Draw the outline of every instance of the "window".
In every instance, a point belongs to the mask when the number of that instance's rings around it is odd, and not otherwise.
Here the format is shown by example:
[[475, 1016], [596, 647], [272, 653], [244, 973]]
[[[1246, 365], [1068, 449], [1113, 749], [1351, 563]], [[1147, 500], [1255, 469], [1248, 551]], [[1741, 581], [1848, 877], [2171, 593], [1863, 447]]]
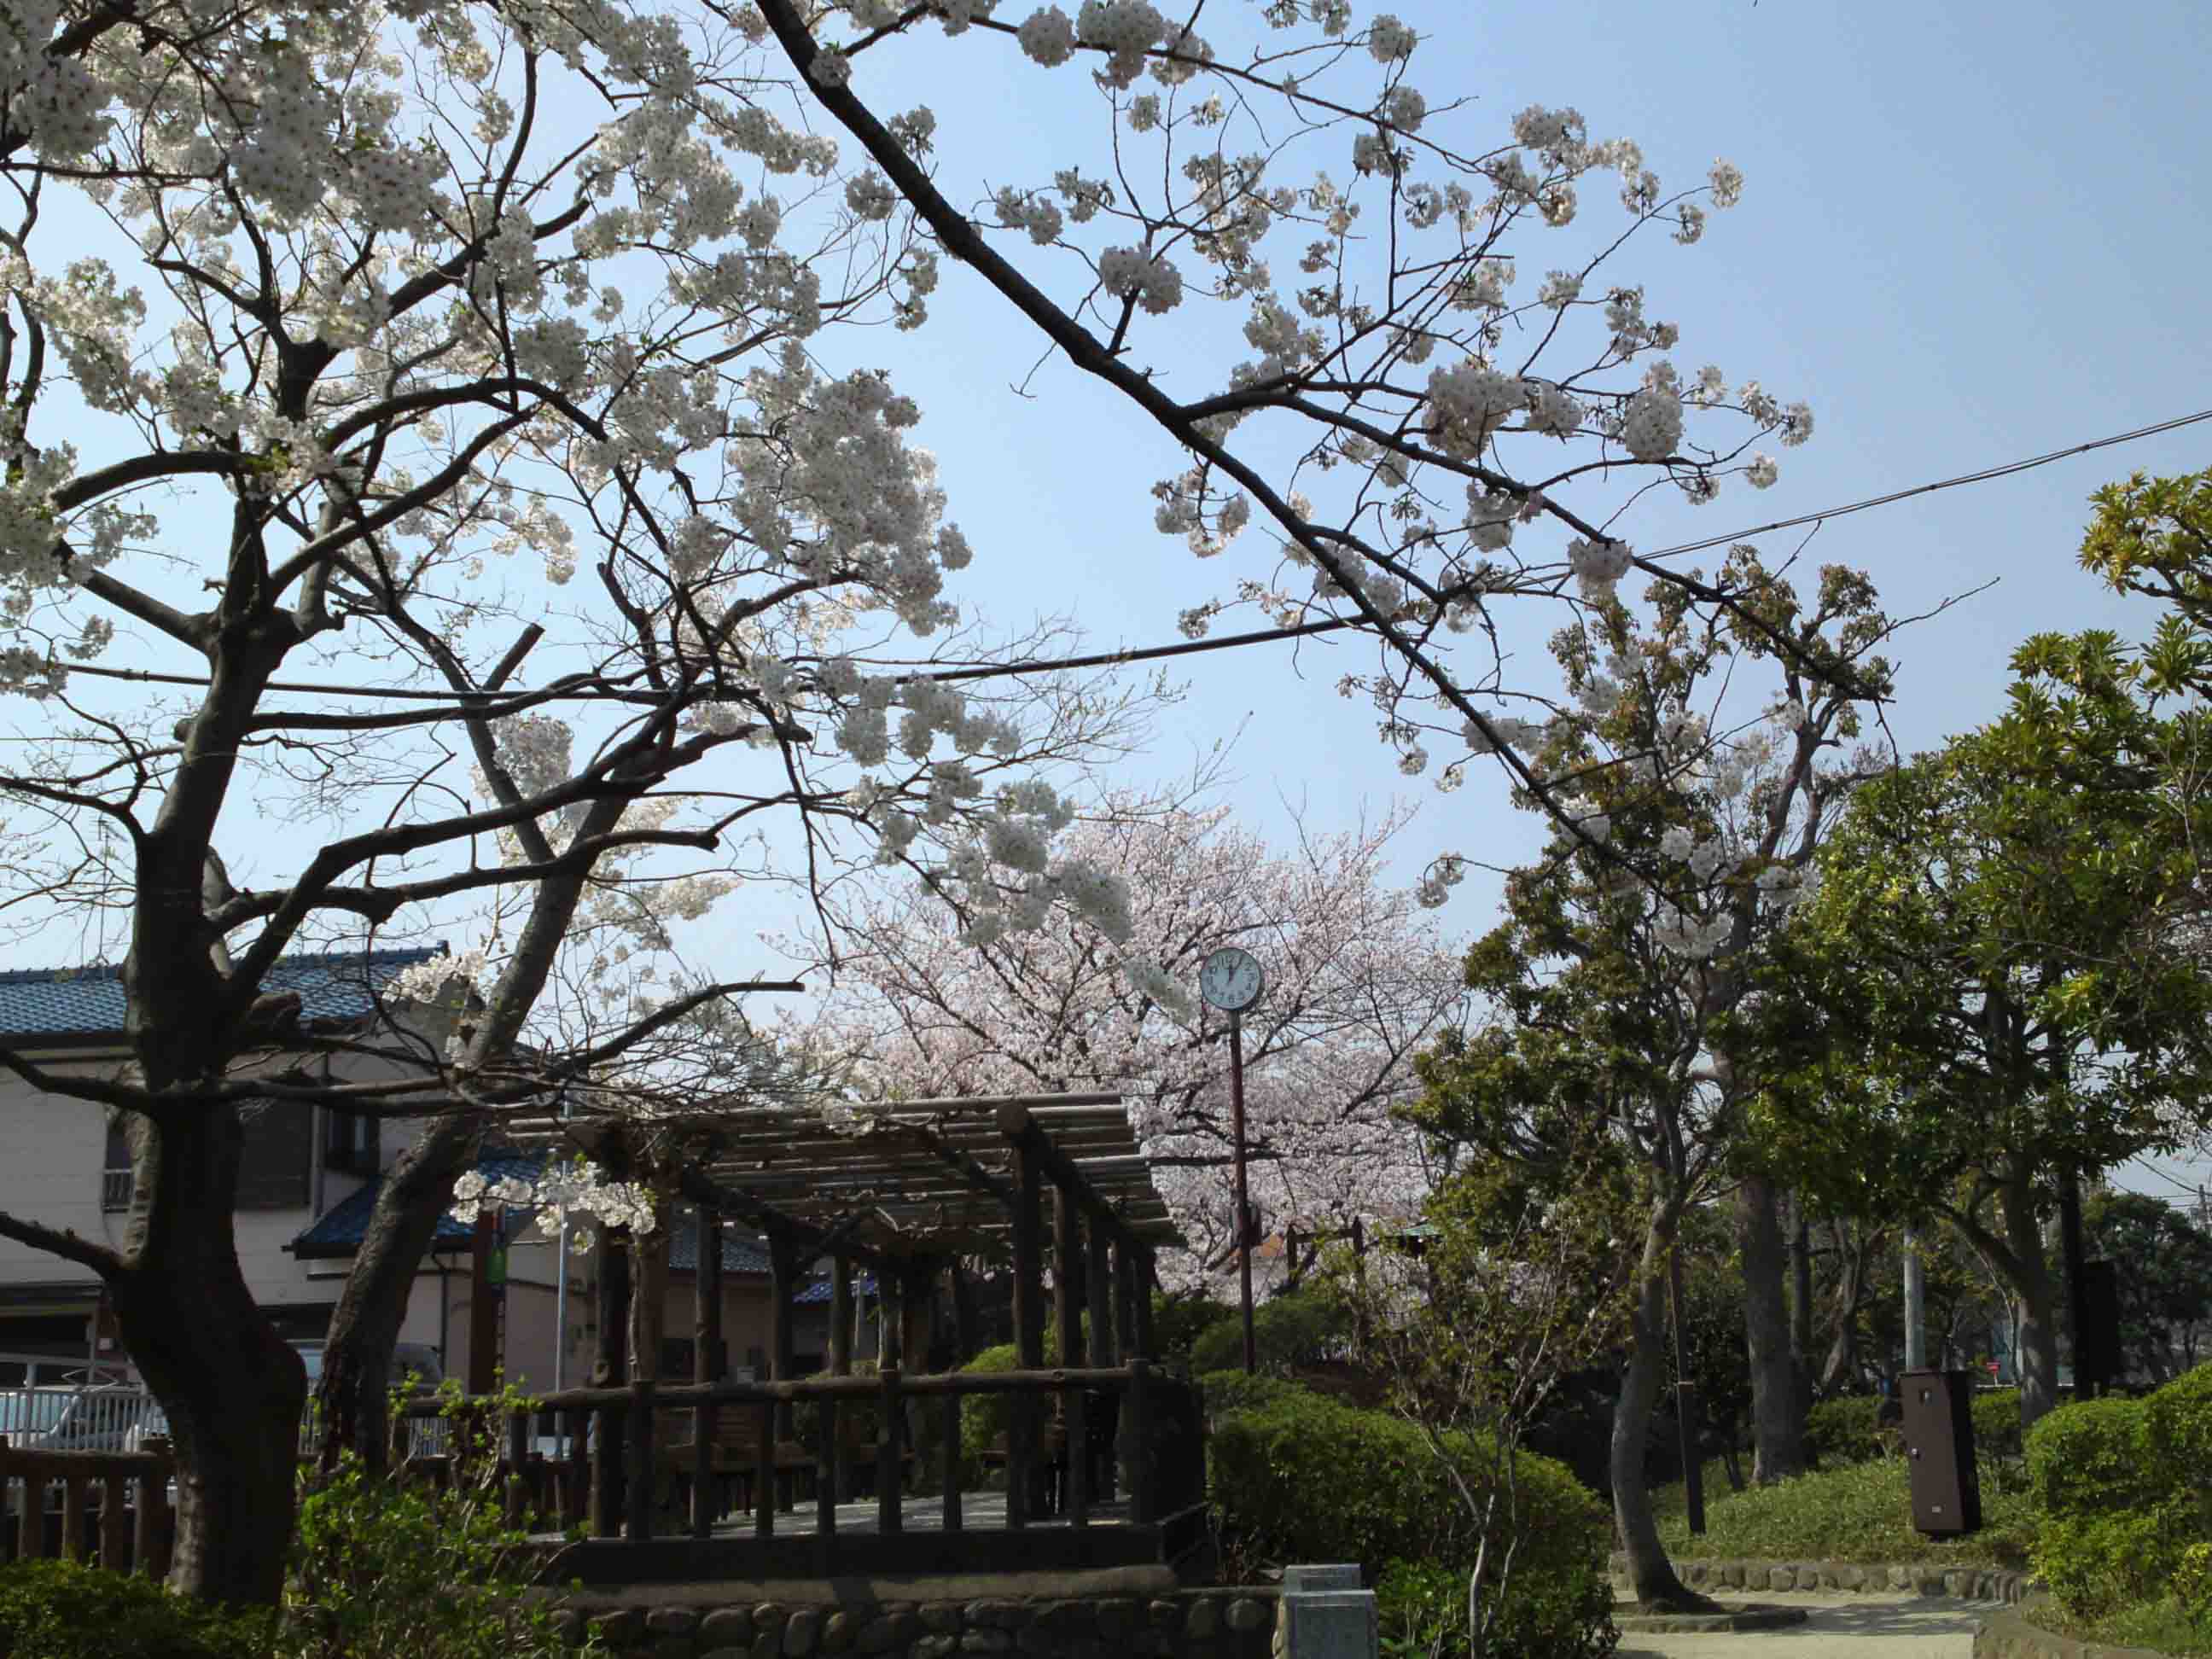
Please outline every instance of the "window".
[[109, 1114], [101, 1187], [101, 1207], [104, 1212], [118, 1212], [129, 1209], [132, 1194], [131, 1159], [119, 1112]]
[[244, 1137], [235, 1207], [245, 1210], [305, 1207], [309, 1202], [309, 1167], [314, 1113], [306, 1106], [258, 1100], [240, 1109]]
[[380, 1120], [374, 1115], [356, 1114], [332, 1109], [325, 1112], [325, 1162], [326, 1168], [366, 1176], [376, 1175], [380, 1163]]

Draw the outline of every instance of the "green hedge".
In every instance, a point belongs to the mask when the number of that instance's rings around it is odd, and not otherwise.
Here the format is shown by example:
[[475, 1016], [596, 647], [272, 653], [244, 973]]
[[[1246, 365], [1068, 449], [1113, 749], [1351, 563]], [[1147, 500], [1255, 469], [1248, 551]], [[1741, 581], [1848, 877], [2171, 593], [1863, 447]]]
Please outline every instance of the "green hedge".
[[[1294, 1365], [1329, 1358], [1352, 1333], [1352, 1317], [1343, 1300], [1316, 1286], [1277, 1295], [1255, 1307], [1254, 1313], [1255, 1356], [1261, 1371], [1285, 1376]], [[1242, 1312], [1216, 1321], [1198, 1336], [1191, 1347], [1190, 1365], [1195, 1374], [1241, 1370], [1243, 1358]]]
[[1814, 1405], [1807, 1413], [1806, 1449], [1814, 1461], [1825, 1468], [1871, 1461], [1879, 1451], [1875, 1437], [1881, 1400], [1875, 1395], [1851, 1395], [1824, 1400]]
[[1978, 1392], [1973, 1397], [1972, 1411], [1977, 1452], [2000, 1457], [2018, 1457], [2023, 1454], [2020, 1395], [2017, 1388]]
[[[1808, 1413], [1806, 1437], [1808, 1451], [1817, 1466], [1830, 1468], [1872, 1461], [1881, 1455], [1877, 1433], [1883, 1399], [1874, 1395], [1851, 1395], [1828, 1399], [1814, 1404]], [[1971, 1407], [1977, 1451], [2002, 1458], [2020, 1456], [2022, 1452], [2019, 1394], [2015, 1389], [1975, 1393]]]
[[[1458, 1576], [1461, 1598], [1481, 1535], [1449, 1473], [1415, 1426], [1391, 1414], [1352, 1408], [1304, 1389], [1259, 1387], [1239, 1376], [1251, 1404], [1218, 1414], [1208, 1436], [1209, 1487], [1226, 1543], [1245, 1559], [1259, 1562], [1357, 1561], [1371, 1582], [1395, 1559]], [[1613, 1639], [1606, 1553], [1610, 1543], [1609, 1517], [1599, 1502], [1559, 1463], [1522, 1452], [1512, 1462], [1515, 1510], [1509, 1522], [1503, 1505], [1491, 1525], [1489, 1562], [1497, 1563], [1510, 1543], [1514, 1553], [1495, 1651], [1575, 1655], [1607, 1652]], [[1446, 1443], [1480, 1496], [1496, 1492], [1502, 1468], [1486, 1444], [1456, 1433]]]
[[176, 1596], [145, 1577], [59, 1561], [21, 1561], [0, 1568], [0, 1652], [16, 1659], [264, 1659], [275, 1650], [272, 1639], [273, 1610], [238, 1614]]
[[[2039, 1421], [2026, 1438], [2030, 1487], [2043, 1514], [2033, 1560], [2063, 1610], [2075, 1620], [2100, 1620], [2172, 1598], [2179, 1583], [2197, 1582], [2201, 1548], [2212, 1541], [2212, 1364], [2198, 1368], [2142, 1400], [2117, 1397], [2063, 1405]], [[2212, 1640], [2212, 1605], [2199, 1620]]]

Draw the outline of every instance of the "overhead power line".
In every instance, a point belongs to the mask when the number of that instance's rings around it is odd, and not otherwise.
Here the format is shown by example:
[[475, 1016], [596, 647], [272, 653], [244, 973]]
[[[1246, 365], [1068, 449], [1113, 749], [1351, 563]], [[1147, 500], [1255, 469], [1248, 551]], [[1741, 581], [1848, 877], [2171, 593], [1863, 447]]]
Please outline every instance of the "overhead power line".
[[[1932, 493], [2012, 476], [2056, 462], [2212, 420], [2210, 409], [2000, 465], [1708, 538], [1671, 546], [1638, 556], [1646, 559], [1668, 558], [1849, 515]], [[1342, 617], [1221, 637], [1036, 662], [920, 673], [915, 678], [951, 681], [1098, 666], [1121, 665], [1202, 652], [1318, 635], [1357, 627], [1359, 618]], [[318, 684], [306, 682], [270, 682], [268, 690], [309, 695], [421, 702], [526, 703], [533, 701], [653, 701], [643, 694], [615, 690], [600, 684], [586, 684], [567, 692], [462, 692]], [[70, 673], [198, 688], [209, 684], [205, 677], [74, 663]]]
[[1639, 556], [1656, 559], [1698, 551], [1781, 530], [1816, 524], [1920, 495], [2020, 473], [2063, 459], [2212, 420], [2211, 409], [2028, 458], [1741, 531], [1659, 550]]

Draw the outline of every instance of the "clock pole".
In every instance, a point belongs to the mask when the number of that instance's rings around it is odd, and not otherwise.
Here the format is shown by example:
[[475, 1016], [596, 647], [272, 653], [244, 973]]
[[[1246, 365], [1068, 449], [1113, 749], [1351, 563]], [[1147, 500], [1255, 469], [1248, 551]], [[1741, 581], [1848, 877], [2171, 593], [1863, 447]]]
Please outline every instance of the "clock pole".
[[1249, 1376], [1257, 1372], [1253, 1304], [1251, 1261], [1253, 1241], [1248, 1187], [1241, 1028], [1241, 1011], [1231, 1011], [1229, 1015], [1231, 1055], [1231, 1088], [1237, 1240], [1244, 1370]]

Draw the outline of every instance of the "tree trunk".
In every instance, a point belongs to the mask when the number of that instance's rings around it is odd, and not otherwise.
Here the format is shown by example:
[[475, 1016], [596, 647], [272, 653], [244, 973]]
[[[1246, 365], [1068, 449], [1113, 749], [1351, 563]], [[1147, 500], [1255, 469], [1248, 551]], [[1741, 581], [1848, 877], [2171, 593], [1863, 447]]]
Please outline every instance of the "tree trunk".
[[1811, 1255], [1808, 1224], [1801, 1195], [1792, 1193], [1788, 1202], [1789, 1229], [1787, 1233], [1790, 1290], [1790, 1341], [1793, 1381], [1796, 1406], [1793, 1420], [1799, 1437], [1801, 1463], [1802, 1427], [1813, 1400], [1813, 1321]]
[[394, 1163], [375, 1203], [366, 1232], [332, 1315], [317, 1395], [319, 1419], [318, 1467], [325, 1476], [333, 1471], [343, 1451], [356, 1451], [373, 1474], [384, 1472], [390, 1439], [387, 1401], [393, 1352], [413, 1288], [458, 1177], [473, 1164], [483, 1136], [479, 1121], [454, 1115], [436, 1120]]
[[1850, 1238], [1844, 1224], [1838, 1221], [1832, 1227], [1838, 1259], [1838, 1327], [1821, 1370], [1820, 1388], [1828, 1394], [1849, 1389], [1857, 1376], [1857, 1315], [1864, 1300], [1868, 1278], [1866, 1268], [1875, 1242], [1871, 1230], [1863, 1230], [1856, 1241]]
[[1648, 1227], [1640, 1274], [1631, 1313], [1632, 1342], [1612, 1425], [1609, 1464], [1615, 1519], [1633, 1595], [1642, 1607], [1676, 1610], [1711, 1607], [1711, 1602], [1686, 1589], [1674, 1572], [1656, 1531], [1646, 1477], [1646, 1449], [1667, 1350], [1664, 1298], [1667, 1255], [1672, 1243], [1673, 1218], [1656, 1212]]
[[179, 1103], [156, 1124], [142, 1119], [133, 1126], [142, 1176], [128, 1226], [131, 1266], [110, 1282], [113, 1306], [123, 1341], [167, 1415], [177, 1462], [178, 1522], [169, 1586], [178, 1593], [205, 1601], [272, 1607], [280, 1600], [295, 1516], [296, 1447], [306, 1391], [304, 1363], [255, 1303], [237, 1258], [233, 1217], [243, 1133], [235, 1106]]
[[1745, 1287], [1745, 1316], [1752, 1389], [1752, 1422], [1754, 1446], [1753, 1480], [1760, 1485], [1802, 1473], [1805, 1468], [1802, 1411], [1792, 1353], [1790, 1312], [1784, 1291], [1787, 1262], [1775, 1187], [1763, 1176], [1747, 1176], [1739, 1186], [1737, 1196], [1737, 1237]]
[[2021, 1385], [2021, 1413], [2023, 1432], [2056, 1406], [2058, 1348], [2055, 1287], [2050, 1270], [2042, 1230], [2036, 1215], [2032, 1183], [2024, 1173], [2008, 1178], [2000, 1195], [2008, 1249], [1999, 1259], [2018, 1297], [2017, 1348]]

